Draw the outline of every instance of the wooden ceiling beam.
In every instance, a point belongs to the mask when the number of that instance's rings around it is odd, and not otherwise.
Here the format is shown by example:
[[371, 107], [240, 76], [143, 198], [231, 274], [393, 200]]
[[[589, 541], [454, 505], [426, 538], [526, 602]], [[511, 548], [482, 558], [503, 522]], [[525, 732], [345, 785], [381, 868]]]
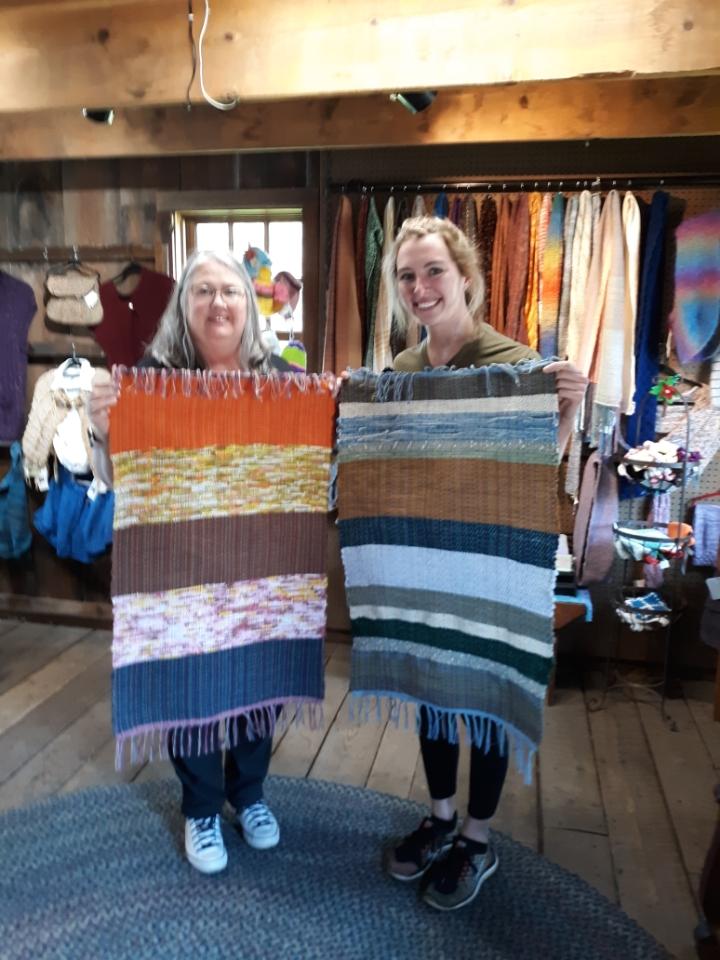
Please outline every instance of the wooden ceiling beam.
[[5, 160], [138, 156], [217, 152], [528, 141], [720, 135], [720, 76], [658, 80], [578, 80], [539, 84], [515, 84], [460, 91], [442, 91], [428, 110], [414, 116], [383, 95], [309, 100], [300, 111], [296, 100], [245, 104], [226, 114], [205, 106], [193, 108], [140, 108], [118, 111], [112, 127], [90, 123], [76, 110], [0, 115], [0, 154]]
[[[397, 90], [442, 89], [516, 82], [534, 82], [586, 76], [671, 76], [720, 72], [720, 4], [713, 0], [605, 0], [602, 4], [576, 0], [470, 0], [344, 0], [339, 4], [320, 0], [268, 0], [260, 6], [247, 0], [214, 0], [204, 49], [208, 91], [217, 98], [235, 95], [244, 102], [357, 94]], [[0, 35], [0, 112], [40, 111], [49, 109], [183, 104], [190, 75], [187, 5], [179, 0], [97, 0], [94, 4], [69, 2], [4, 5]], [[199, 34], [204, 7], [201, 0], [195, 0], [195, 36]], [[196, 81], [192, 97], [201, 99]]]

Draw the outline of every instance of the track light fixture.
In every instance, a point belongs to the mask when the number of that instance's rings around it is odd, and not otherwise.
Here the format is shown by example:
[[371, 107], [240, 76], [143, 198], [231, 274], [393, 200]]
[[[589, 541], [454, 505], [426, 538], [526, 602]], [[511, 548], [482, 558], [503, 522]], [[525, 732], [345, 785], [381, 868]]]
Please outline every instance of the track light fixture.
[[390, 95], [390, 99], [399, 103], [412, 114], [424, 111], [432, 104], [437, 95], [437, 91], [421, 91], [419, 92], [404, 92], [394, 93]]
[[82, 115], [88, 120], [94, 123], [102, 125], [111, 125], [114, 120], [114, 109], [110, 108], [91, 109], [87, 108], [82, 108]]

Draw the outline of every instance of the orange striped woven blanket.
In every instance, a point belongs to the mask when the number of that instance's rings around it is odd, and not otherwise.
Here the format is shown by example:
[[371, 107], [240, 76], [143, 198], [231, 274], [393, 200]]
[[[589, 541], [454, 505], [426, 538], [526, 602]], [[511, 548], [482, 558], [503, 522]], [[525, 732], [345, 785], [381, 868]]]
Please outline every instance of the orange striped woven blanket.
[[111, 446], [116, 496], [112, 578], [113, 626], [113, 722], [119, 763], [166, 755], [169, 736], [175, 753], [201, 753], [235, 740], [239, 716], [247, 717], [251, 732], [265, 736], [292, 713], [315, 723], [323, 697], [323, 646], [326, 598], [325, 546], [328, 479], [335, 407], [332, 380], [294, 375], [257, 376], [148, 370], [116, 371], [122, 394], [112, 414]]

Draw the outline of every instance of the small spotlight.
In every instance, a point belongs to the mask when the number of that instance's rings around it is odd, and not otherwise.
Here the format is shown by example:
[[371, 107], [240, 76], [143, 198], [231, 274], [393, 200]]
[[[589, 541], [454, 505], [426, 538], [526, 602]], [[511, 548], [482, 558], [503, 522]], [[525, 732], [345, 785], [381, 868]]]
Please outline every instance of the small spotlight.
[[82, 115], [91, 122], [103, 125], [111, 125], [114, 120], [114, 109], [110, 108], [102, 109], [94, 109], [82, 108]]
[[408, 92], [394, 93], [390, 95], [390, 99], [399, 103], [413, 114], [426, 110], [433, 102], [437, 95], [437, 91], [421, 91], [419, 92]]

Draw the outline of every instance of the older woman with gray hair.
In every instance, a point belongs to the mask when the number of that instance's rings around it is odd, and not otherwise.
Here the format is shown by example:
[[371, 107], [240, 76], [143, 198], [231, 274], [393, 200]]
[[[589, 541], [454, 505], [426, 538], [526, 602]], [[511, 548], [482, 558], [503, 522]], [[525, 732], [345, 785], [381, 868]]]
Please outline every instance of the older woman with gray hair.
[[[185, 267], [155, 335], [139, 366], [160, 369], [201, 369], [218, 372], [235, 371], [268, 373], [272, 370], [291, 371], [283, 359], [268, 353], [262, 342], [258, 307], [251, 281], [242, 264], [228, 252], [193, 252]], [[250, 737], [242, 720], [237, 745], [227, 748], [224, 759], [221, 751], [192, 757], [174, 755], [169, 743], [170, 758], [182, 785], [182, 811], [185, 817], [185, 848], [188, 861], [202, 873], [214, 873], [226, 868], [227, 854], [221, 831], [220, 813], [226, 798], [236, 810], [236, 821], [247, 843], [258, 850], [274, 847], [279, 841], [279, 825], [263, 799], [263, 784], [270, 762], [272, 737]], [[112, 483], [112, 467], [108, 453], [109, 413], [117, 401], [116, 386], [110, 384], [94, 387], [88, 406], [93, 431], [96, 472], [107, 482]]]

